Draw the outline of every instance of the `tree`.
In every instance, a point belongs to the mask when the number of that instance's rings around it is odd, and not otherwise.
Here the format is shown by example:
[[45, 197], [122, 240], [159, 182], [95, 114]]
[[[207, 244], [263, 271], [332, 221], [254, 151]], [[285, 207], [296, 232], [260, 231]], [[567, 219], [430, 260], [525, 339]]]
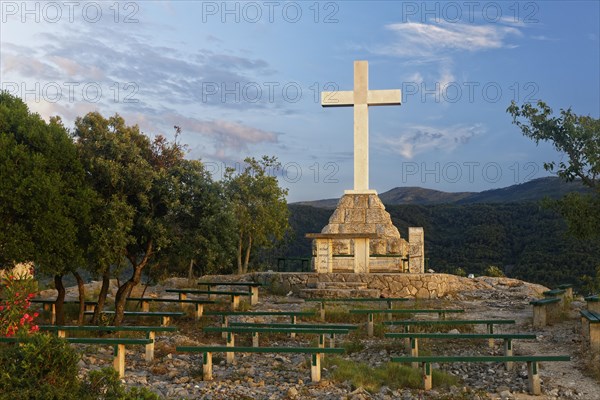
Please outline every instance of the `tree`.
[[225, 195], [223, 186], [219, 183], [213, 181], [201, 162], [196, 160], [184, 160], [173, 171], [177, 184], [178, 200], [170, 212], [171, 222], [171, 243], [161, 254], [157, 261], [169, 265], [169, 271], [186, 271], [189, 279], [193, 278], [194, 266], [198, 267], [200, 274], [220, 272], [231, 272], [235, 247], [235, 239], [236, 225], [231, 205]]
[[77, 158], [76, 150], [70, 137], [59, 118], [52, 118], [47, 124], [39, 115], [31, 113], [23, 101], [3, 91], [0, 95], [0, 218], [2, 225], [0, 232], [0, 263], [13, 263], [33, 261], [39, 271], [53, 275], [58, 295], [56, 305], [57, 323], [62, 323], [62, 308], [65, 292], [62, 282], [62, 276], [76, 270], [83, 262], [83, 249], [81, 239], [84, 235], [89, 215], [89, 207], [87, 199], [94, 194], [85, 183], [83, 169]]
[[230, 167], [226, 172], [224, 182], [227, 195], [233, 206], [233, 212], [238, 223], [237, 232], [237, 270], [238, 274], [247, 273], [251, 253], [253, 248], [266, 248], [274, 245], [278, 241], [282, 239], [288, 227], [288, 211], [286, 199], [287, 189], [280, 188], [276, 177], [268, 173], [280, 168], [280, 164], [275, 157], [263, 156], [261, 160], [250, 158], [245, 158], [246, 167], [239, 173]]
[[537, 143], [541, 141], [552, 143], [555, 149], [565, 155], [566, 159], [558, 163], [554, 162], [545, 163], [544, 168], [551, 172], [556, 171], [557, 175], [568, 182], [578, 179], [586, 186], [595, 190], [590, 194], [570, 193], [560, 200], [546, 203], [561, 214], [567, 222], [570, 233], [579, 238], [600, 238], [600, 186], [597, 181], [600, 174], [600, 119], [589, 116], [579, 116], [573, 113], [570, 108], [566, 110], [560, 109], [560, 116], [554, 116], [551, 107], [539, 100], [537, 107], [530, 104], [524, 104], [519, 108], [513, 101], [506, 111], [513, 116], [513, 123], [520, 128], [524, 136], [531, 138]]
[[115, 316], [113, 322], [116, 326], [122, 322], [126, 299], [140, 281], [143, 270], [158, 253], [170, 243], [170, 211], [178, 201], [176, 168], [183, 162], [184, 148], [176, 142], [170, 142], [161, 135], [152, 140], [141, 132], [137, 126], [127, 126], [123, 118], [118, 115], [106, 119], [98, 113], [90, 113], [76, 120], [75, 138], [86, 167], [86, 176], [99, 195], [99, 200], [95, 205], [95, 217], [91, 231], [91, 241], [98, 246], [90, 259], [98, 262], [98, 272], [102, 273], [104, 282], [109, 278], [111, 265], [127, 265], [131, 267], [131, 276], [118, 289], [115, 299]]

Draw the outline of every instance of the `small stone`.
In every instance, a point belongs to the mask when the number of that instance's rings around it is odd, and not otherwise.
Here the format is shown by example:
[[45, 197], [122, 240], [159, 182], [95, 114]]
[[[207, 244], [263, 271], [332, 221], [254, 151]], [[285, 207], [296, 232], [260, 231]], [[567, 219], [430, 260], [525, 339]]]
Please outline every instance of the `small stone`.
[[298, 395], [298, 390], [294, 387], [290, 387], [287, 392], [287, 397], [290, 399], [295, 399]]

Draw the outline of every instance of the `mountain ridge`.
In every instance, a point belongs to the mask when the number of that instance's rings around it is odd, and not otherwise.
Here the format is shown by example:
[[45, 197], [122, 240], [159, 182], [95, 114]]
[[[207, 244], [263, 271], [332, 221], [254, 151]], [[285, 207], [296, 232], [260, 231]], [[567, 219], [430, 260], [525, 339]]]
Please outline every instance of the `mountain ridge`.
[[[539, 201], [546, 197], [557, 199], [570, 192], [586, 193], [590, 191], [580, 181], [566, 182], [557, 177], [543, 177], [502, 188], [492, 189], [479, 192], [447, 192], [419, 187], [397, 187], [379, 194], [381, 201], [386, 205], [427, 205], [454, 204], [458, 205], [484, 203], [510, 203]], [[294, 205], [305, 205], [319, 208], [334, 209], [340, 199], [332, 198], [328, 199], [290, 203]]]

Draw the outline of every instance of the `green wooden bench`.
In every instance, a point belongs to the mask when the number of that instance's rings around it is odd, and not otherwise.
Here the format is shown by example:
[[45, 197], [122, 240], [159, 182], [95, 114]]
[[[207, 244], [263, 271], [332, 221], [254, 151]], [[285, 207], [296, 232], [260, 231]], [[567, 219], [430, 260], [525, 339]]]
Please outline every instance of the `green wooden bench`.
[[533, 327], [543, 327], [547, 325], [549, 314], [552, 310], [553, 313], [555, 309], [560, 303], [562, 298], [556, 297], [546, 297], [546, 298], [530, 301], [530, 303], [533, 307]]
[[[161, 326], [167, 326], [170, 324], [171, 318], [176, 317], [181, 317], [185, 316], [185, 312], [179, 312], [157, 311], [152, 312], [134, 311], [125, 311], [123, 316], [136, 317], [161, 317]], [[102, 311], [101, 314], [114, 315], [116, 311]], [[94, 312], [85, 312], [86, 315], [92, 315]]]
[[231, 322], [228, 326], [237, 327], [270, 327], [283, 328], [287, 327], [308, 328], [318, 328], [322, 327], [334, 329], [338, 329], [353, 330], [358, 329], [358, 326], [353, 324], [329, 324], [331, 323], [323, 324], [301, 323], [266, 323], [244, 322]]
[[585, 299], [587, 308], [589, 311], [600, 312], [600, 296], [596, 294], [597, 295], [594, 295], [588, 296], [583, 299]]
[[368, 336], [373, 336], [374, 326], [374, 314], [420, 314], [437, 313], [440, 320], [445, 320], [445, 315], [448, 313], [462, 313], [465, 311], [462, 309], [386, 309], [353, 309], [348, 312], [355, 314], [367, 314], [367, 326]]
[[[35, 298], [30, 300], [31, 304], [32, 303], [42, 304], [44, 311], [50, 311], [51, 315], [51, 323], [54, 324], [56, 320], [56, 299], [49, 299]], [[84, 303], [85, 311], [93, 311], [97, 305], [97, 301], [85, 301]], [[66, 300], [62, 303], [67, 304], [80, 304], [79, 300]]]
[[[147, 345], [154, 341], [152, 339], [118, 338], [78, 338], [70, 337], [63, 339], [70, 343], [104, 345], [110, 345], [114, 347], [114, 352], [113, 367], [119, 373], [119, 378], [123, 378], [125, 374], [125, 345]], [[20, 343], [27, 339], [22, 340], [19, 338], [14, 337], [6, 338], [0, 338], [0, 342], [5, 342]]]
[[[346, 334], [350, 333], [348, 329], [343, 329], [327, 327], [324, 326], [312, 328], [294, 326], [292, 327], [275, 327], [271, 326], [267, 327], [238, 326], [228, 327], [204, 327], [203, 332], [219, 332], [227, 334], [226, 346], [234, 346], [234, 334], [239, 333], [252, 333], [252, 347], [259, 347], [259, 333], [313, 334], [319, 334], [319, 347], [325, 347], [325, 335], [330, 335], [330, 347], [335, 347], [335, 335]], [[233, 357], [233, 353], [230, 356], [228, 352], [228, 357]]]
[[[204, 313], [204, 315], [211, 316], [221, 316], [221, 327], [228, 327], [228, 318], [234, 316], [285, 316], [289, 317], [292, 324], [295, 324], [297, 320], [297, 317], [304, 316], [312, 316], [316, 313], [312, 311], [211, 311]], [[289, 336], [293, 337], [295, 336], [292, 332]], [[225, 337], [225, 334], [222, 336]]]
[[151, 339], [151, 343], [146, 344], [145, 351], [145, 358], [147, 362], [151, 362], [154, 358], [154, 343], [156, 332], [174, 332], [178, 330], [178, 328], [173, 326], [116, 326], [78, 325], [70, 326], [48, 325], [40, 325], [39, 328], [42, 331], [51, 331], [56, 332], [58, 337], [65, 338], [67, 334], [65, 332], [80, 331], [111, 332], [141, 332], [146, 334], [146, 339]]
[[565, 290], [565, 297], [569, 299], [572, 299], [573, 297], [573, 285], [571, 284], [562, 284], [557, 286], [558, 290], [559, 289]]
[[[251, 305], [256, 305], [259, 300], [259, 287], [263, 286], [263, 284], [258, 282], [235, 282], [213, 281], [199, 281], [198, 285], [206, 286], [208, 291], [211, 291], [213, 287], [220, 286], [244, 286], [248, 287], [250, 295]], [[209, 299], [212, 299], [213, 295], [209, 294]]]
[[239, 305], [240, 297], [245, 296], [251, 297], [253, 295], [249, 292], [227, 291], [213, 291], [209, 290], [187, 289], [166, 289], [165, 291], [169, 293], [177, 293], [180, 300], [184, 300], [187, 298], [187, 294], [222, 295], [229, 296], [231, 299], [231, 309], [234, 311], [238, 309]]
[[216, 301], [201, 299], [184, 299], [184, 300], [168, 298], [139, 297], [130, 297], [125, 300], [139, 302], [141, 306], [141, 311], [145, 312], [149, 312], [149, 303], [152, 302], [176, 303], [180, 303], [182, 308], [187, 304], [191, 304], [195, 306], [195, 317], [198, 321], [203, 314], [204, 304], [214, 304]]
[[216, 346], [177, 346], [175, 351], [182, 352], [188, 352], [203, 353], [203, 380], [212, 380], [212, 353], [216, 352], [225, 353], [298, 353], [311, 354], [311, 378], [313, 382], [319, 382], [321, 379], [321, 371], [320, 360], [321, 354], [340, 354], [344, 353], [344, 349], [340, 348], [301, 347], [238, 347]]
[[600, 351], [600, 312], [596, 312], [588, 310], [580, 310], [582, 326], [582, 332], [585, 337], [589, 338], [590, 348], [595, 351]]
[[432, 363], [474, 362], [500, 362], [504, 363], [511, 362], [526, 362], [528, 369], [528, 382], [529, 392], [534, 395], [541, 395], [541, 390], [538, 362], [570, 361], [570, 356], [566, 355], [544, 355], [540, 356], [530, 355], [522, 355], [516, 356], [512, 356], [444, 356], [394, 357], [390, 360], [393, 362], [410, 363], [418, 363], [422, 364], [423, 370], [423, 385], [425, 390], [430, 390], [432, 386]]
[[[387, 321], [383, 322], [384, 325], [397, 326], [402, 326], [404, 330], [404, 333], [410, 333], [410, 326], [434, 326], [445, 325], [449, 326], [462, 325], [486, 325], [488, 334], [494, 334], [494, 325], [498, 325], [515, 324], [515, 320], [491, 319], [482, 320], [470, 319], [465, 319], [463, 320], [431, 320], [427, 321], [421, 320], [409, 320]], [[494, 346], [494, 340], [490, 338], [489, 343], [490, 348]]]
[[[491, 340], [498, 339], [502, 339], [504, 343], [504, 356], [513, 356], [513, 351], [512, 340], [519, 339], [536, 339], [536, 334], [516, 334], [504, 333], [482, 334], [471, 334], [435, 333], [385, 333], [385, 337], [396, 338], [408, 338], [410, 341], [411, 356], [416, 357], [418, 356], [418, 339], [486, 339]], [[513, 367], [513, 362], [506, 362], [506, 369], [509, 370]]]
[[319, 309], [321, 317], [321, 320], [325, 320], [325, 303], [348, 303], [379, 302], [377, 303], [386, 302], [388, 309], [392, 309], [393, 303], [400, 302], [408, 301], [410, 299], [404, 298], [308, 298], [303, 301], [308, 302], [319, 302]]

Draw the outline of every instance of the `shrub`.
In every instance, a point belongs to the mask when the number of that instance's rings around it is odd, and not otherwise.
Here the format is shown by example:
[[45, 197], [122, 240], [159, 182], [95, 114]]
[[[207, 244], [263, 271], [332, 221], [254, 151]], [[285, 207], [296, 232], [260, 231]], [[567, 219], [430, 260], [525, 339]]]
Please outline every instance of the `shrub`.
[[504, 277], [505, 275], [501, 269], [499, 267], [491, 265], [486, 268], [483, 274], [486, 276], [495, 277]]
[[33, 271], [33, 267], [31, 267], [30, 273], [17, 276], [10, 274], [2, 277], [2, 281], [0, 287], [0, 336], [12, 337], [20, 333], [24, 334], [36, 332], [39, 327], [34, 323], [34, 319], [38, 316], [38, 313], [29, 313], [30, 301], [35, 295], [36, 289], [36, 282], [32, 279]]
[[119, 379], [117, 371], [112, 368], [108, 367], [90, 372], [87, 380], [84, 384], [82, 393], [84, 399], [95, 400], [158, 400], [161, 398], [158, 395], [143, 387], [134, 387], [128, 390], [124, 387]]
[[465, 277], [467, 276], [467, 274], [464, 268], [460, 267], [458, 267], [454, 270], [453, 274], [458, 276]]
[[80, 384], [77, 374], [77, 363], [80, 357], [73, 348], [65, 341], [54, 336], [39, 333], [23, 339], [20, 344], [12, 344], [4, 346], [0, 352], [0, 399], [23, 400], [46, 400], [53, 399], [60, 400], [78, 399]]
[[[350, 381], [353, 387], [362, 387], [372, 393], [379, 391], [382, 386], [386, 386], [391, 389], [406, 388], [410, 388], [417, 389], [422, 387], [422, 370], [416, 369], [396, 363], [390, 362], [380, 367], [371, 367], [364, 363], [347, 360], [337, 357], [327, 357], [324, 361], [325, 366], [330, 368], [335, 365], [332, 374], [332, 379], [339, 382]], [[458, 378], [438, 370], [433, 369], [433, 385], [437, 387], [445, 387], [457, 384]]]

